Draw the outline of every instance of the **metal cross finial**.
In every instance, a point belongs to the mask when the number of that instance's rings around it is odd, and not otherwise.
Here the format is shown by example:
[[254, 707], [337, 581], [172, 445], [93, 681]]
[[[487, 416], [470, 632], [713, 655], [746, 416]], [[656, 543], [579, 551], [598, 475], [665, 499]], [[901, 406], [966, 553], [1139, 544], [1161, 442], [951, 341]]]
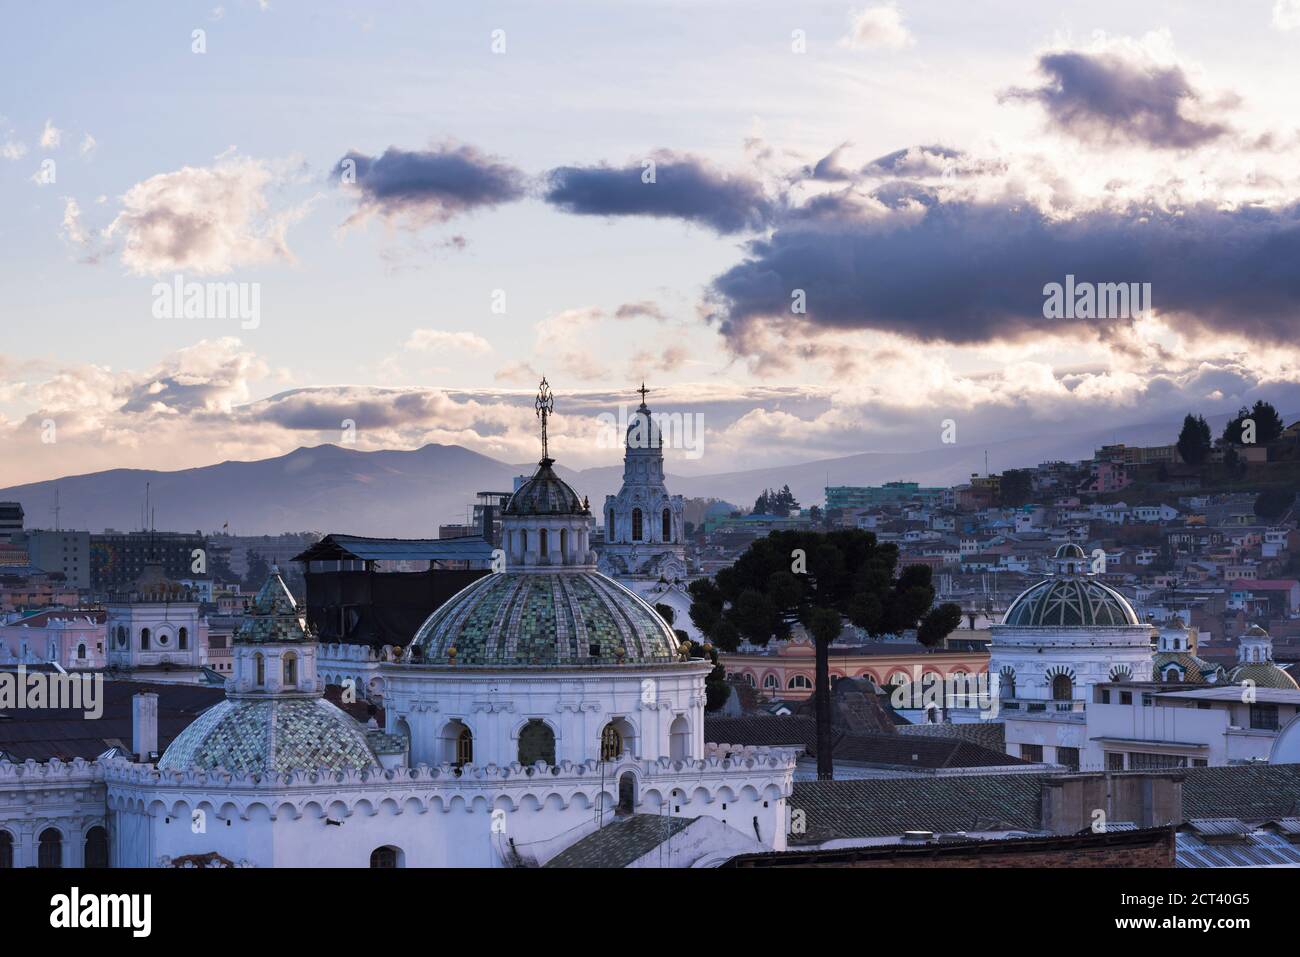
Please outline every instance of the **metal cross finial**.
[[635, 391], [640, 392], [641, 398], [641, 405], [644, 407], [646, 403], [645, 400], [646, 395], [649, 390], [645, 387], [644, 380], [640, 389]]
[[548, 449], [547, 426], [547, 418], [554, 412], [554, 400], [547, 381], [544, 376], [539, 387], [539, 392], [535, 401], [535, 407], [536, 413], [541, 422], [541, 432], [543, 459], [549, 458]]

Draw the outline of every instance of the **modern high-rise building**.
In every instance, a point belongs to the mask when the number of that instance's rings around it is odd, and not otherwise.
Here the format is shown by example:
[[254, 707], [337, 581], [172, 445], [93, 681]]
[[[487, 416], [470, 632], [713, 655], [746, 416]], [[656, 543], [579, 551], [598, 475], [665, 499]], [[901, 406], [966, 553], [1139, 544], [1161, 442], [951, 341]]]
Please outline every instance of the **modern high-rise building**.
[[24, 513], [22, 505], [17, 502], [0, 502], [0, 543], [10, 543], [14, 535], [22, 531], [24, 526]]
[[13, 544], [25, 546], [31, 565], [46, 572], [62, 572], [68, 585], [80, 590], [89, 589], [91, 585], [90, 546], [91, 534], [87, 531], [32, 529], [16, 534], [12, 540]]

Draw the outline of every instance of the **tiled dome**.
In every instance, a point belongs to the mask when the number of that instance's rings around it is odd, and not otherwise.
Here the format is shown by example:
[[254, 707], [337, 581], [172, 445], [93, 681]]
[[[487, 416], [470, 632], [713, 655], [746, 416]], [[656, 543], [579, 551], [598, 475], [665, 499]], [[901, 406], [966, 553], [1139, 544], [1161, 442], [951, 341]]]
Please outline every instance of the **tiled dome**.
[[1033, 627], [1066, 627], [1131, 626], [1140, 624], [1135, 611], [1121, 593], [1097, 580], [1085, 577], [1072, 576], [1044, 580], [1032, 586], [1015, 599], [1003, 618], [1002, 625]]
[[210, 770], [220, 768], [239, 774], [317, 770], [365, 769], [380, 763], [368, 743], [365, 728], [340, 709], [319, 697], [288, 697], [282, 698], [226, 700], [207, 710], [174, 739], [158, 762], [159, 769], [184, 771], [192, 769]]
[[543, 458], [533, 476], [522, 484], [511, 496], [504, 510], [504, 514], [512, 516], [541, 515], [589, 515], [590, 511], [573, 489], [553, 472], [553, 459]]
[[487, 666], [562, 666], [592, 664], [640, 664], [676, 660], [679, 645], [672, 630], [650, 605], [616, 581], [596, 572], [524, 572], [492, 573], [471, 584], [440, 606], [421, 626], [406, 653], [408, 662]]
[[1300, 686], [1292, 676], [1272, 662], [1249, 662], [1237, 666], [1229, 673], [1229, 680], [1236, 685], [1249, 680], [1257, 687], [1279, 689], [1300, 690]]

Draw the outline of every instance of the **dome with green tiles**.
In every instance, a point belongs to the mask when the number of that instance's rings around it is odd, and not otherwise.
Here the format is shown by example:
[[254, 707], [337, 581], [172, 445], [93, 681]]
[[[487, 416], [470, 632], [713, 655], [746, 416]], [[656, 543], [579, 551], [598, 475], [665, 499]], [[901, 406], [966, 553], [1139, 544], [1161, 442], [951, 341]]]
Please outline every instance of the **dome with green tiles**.
[[368, 743], [366, 730], [354, 719], [321, 697], [283, 697], [279, 698], [226, 700], [205, 711], [174, 739], [156, 765], [161, 769], [181, 771], [222, 769], [238, 774], [288, 773], [297, 770], [361, 770], [381, 764]]
[[437, 609], [420, 628], [406, 651], [407, 662], [491, 667], [643, 664], [678, 660], [678, 642], [671, 628], [648, 603], [618, 582], [594, 571], [559, 570], [506, 572], [487, 575], [462, 590]]
[[311, 640], [310, 629], [304, 613], [300, 609], [278, 570], [274, 569], [252, 602], [241, 625], [235, 635], [235, 641], [243, 643], [257, 643], [294, 641], [301, 642]]

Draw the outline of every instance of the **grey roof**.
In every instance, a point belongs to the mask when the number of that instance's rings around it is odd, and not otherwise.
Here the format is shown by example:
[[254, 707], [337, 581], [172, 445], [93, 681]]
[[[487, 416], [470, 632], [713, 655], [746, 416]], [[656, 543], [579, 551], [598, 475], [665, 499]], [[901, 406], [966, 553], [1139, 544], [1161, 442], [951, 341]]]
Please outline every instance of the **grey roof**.
[[544, 457], [535, 473], [512, 494], [503, 511], [506, 516], [552, 515], [590, 515], [589, 508], [573, 489], [552, 470], [553, 460]]
[[1186, 769], [1183, 788], [1183, 809], [1185, 819], [1232, 817], [1251, 822], [1260, 822], [1295, 816], [1300, 812], [1300, 764], [1264, 765], [1260, 764]]
[[1039, 830], [1043, 774], [997, 774], [928, 778], [879, 778], [855, 780], [795, 782], [789, 804], [791, 812], [804, 811], [804, 834], [792, 833], [793, 843], [820, 843], [831, 839], [897, 836], [910, 829], [943, 832], [998, 830]]
[[699, 818], [671, 817], [647, 814], [636, 814], [624, 819], [616, 819], [610, 824], [579, 840], [547, 863], [544, 867], [561, 868], [623, 868], [644, 856]]
[[1001, 722], [981, 722], [924, 724], [898, 726], [897, 731], [902, 734], [930, 737], [949, 737], [960, 738], [994, 751], [1006, 751], [1005, 724]]

